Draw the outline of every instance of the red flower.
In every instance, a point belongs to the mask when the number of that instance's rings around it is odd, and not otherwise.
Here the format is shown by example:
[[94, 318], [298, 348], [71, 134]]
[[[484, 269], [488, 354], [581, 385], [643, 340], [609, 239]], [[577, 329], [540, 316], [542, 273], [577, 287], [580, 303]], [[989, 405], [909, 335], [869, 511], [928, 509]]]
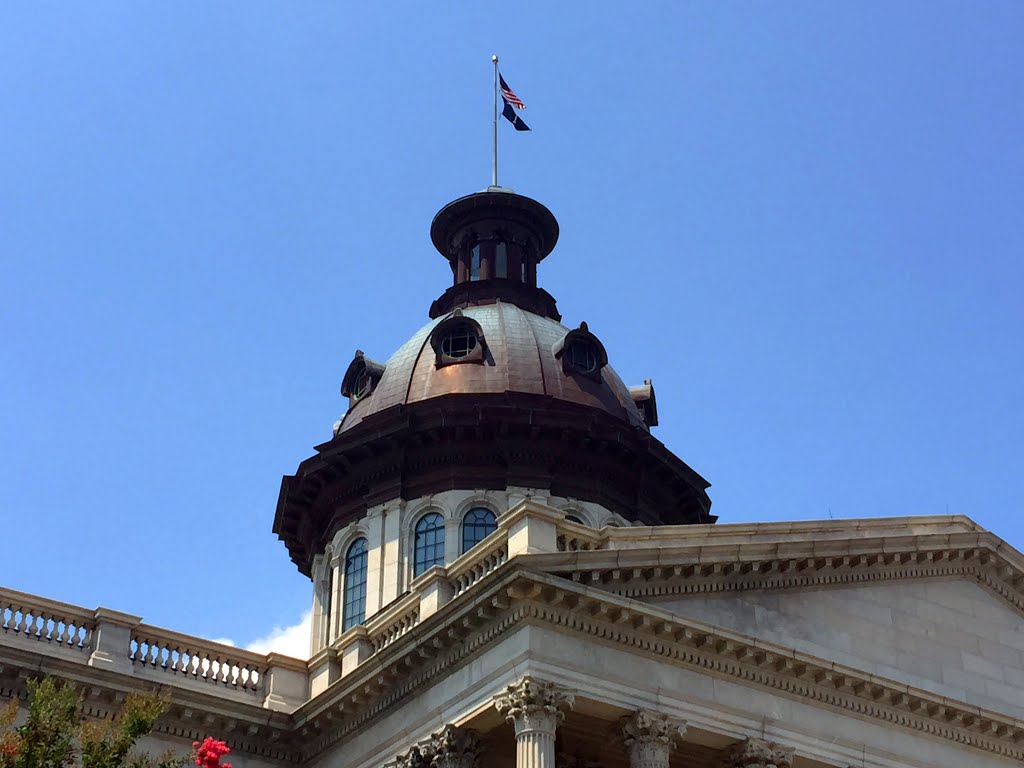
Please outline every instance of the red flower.
[[207, 737], [202, 743], [196, 742], [193, 743], [195, 761], [195, 765], [201, 768], [231, 768], [231, 764], [227, 763], [221, 763], [220, 759], [231, 751], [223, 741], [216, 740], [211, 737]]

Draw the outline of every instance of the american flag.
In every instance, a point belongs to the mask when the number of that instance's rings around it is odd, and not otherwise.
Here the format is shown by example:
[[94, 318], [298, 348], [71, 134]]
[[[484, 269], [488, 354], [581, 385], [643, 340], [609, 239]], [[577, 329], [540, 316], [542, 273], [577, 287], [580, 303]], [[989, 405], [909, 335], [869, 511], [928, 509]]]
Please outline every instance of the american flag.
[[525, 109], [525, 104], [512, 90], [507, 84], [499, 72], [499, 81], [501, 93], [508, 102], [518, 109]]

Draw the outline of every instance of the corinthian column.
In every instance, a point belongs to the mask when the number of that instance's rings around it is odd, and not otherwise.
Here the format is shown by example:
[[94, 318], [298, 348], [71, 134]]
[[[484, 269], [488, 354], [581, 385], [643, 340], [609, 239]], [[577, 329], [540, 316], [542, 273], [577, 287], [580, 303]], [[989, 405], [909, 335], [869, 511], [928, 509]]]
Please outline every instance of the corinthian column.
[[720, 768], [792, 768], [793, 750], [779, 745], [754, 738], [747, 738], [727, 749], [720, 763]]
[[686, 730], [685, 724], [654, 712], [641, 710], [622, 722], [623, 741], [630, 759], [631, 768], [668, 768], [670, 755], [675, 745], [675, 740], [684, 737]]
[[572, 707], [574, 696], [548, 682], [526, 677], [518, 683], [508, 687], [505, 694], [495, 698], [495, 707], [514, 727], [516, 738], [516, 768], [555, 768], [555, 735], [558, 723], [565, 717], [560, 707]]

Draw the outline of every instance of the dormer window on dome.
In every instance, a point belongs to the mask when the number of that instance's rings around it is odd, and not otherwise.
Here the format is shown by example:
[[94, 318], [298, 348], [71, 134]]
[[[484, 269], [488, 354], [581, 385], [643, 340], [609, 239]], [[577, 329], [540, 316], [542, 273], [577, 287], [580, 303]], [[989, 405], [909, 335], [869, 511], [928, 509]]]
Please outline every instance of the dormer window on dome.
[[596, 381], [601, 381], [601, 369], [606, 366], [608, 361], [607, 354], [600, 340], [593, 334], [589, 330], [585, 321], [579, 328], [571, 331], [559, 342], [555, 346], [553, 351], [556, 358], [562, 362], [563, 371], [568, 374], [575, 374], [590, 378]]
[[354, 358], [348, 367], [342, 381], [341, 391], [342, 395], [348, 397], [350, 401], [350, 407], [363, 398], [370, 395], [384, 373], [385, 366], [366, 357], [361, 350], [357, 350]]
[[484, 363], [487, 357], [487, 347], [481, 326], [473, 319], [463, 315], [461, 309], [456, 309], [454, 313], [436, 326], [430, 337], [430, 343], [435, 353], [435, 363], [437, 368], [460, 363]]

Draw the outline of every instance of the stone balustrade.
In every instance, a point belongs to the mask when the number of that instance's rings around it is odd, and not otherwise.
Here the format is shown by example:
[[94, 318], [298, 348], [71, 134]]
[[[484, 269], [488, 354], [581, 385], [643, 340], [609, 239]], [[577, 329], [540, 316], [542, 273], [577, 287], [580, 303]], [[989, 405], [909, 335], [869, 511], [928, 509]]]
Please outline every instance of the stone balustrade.
[[268, 663], [264, 655], [141, 624], [131, 631], [129, 661], [138, 669], [179, 677], [183, 679], [222, 687], [258, 696], [261, 692]]
[[465, 591], [482, 578], [492, 572], [508, 560], [508, 551], [507, 532], [503, 529], [499, 529], [478, 545], [464, 554], [448, 567], [447, 573], [456, 596]]
[[78, 662], [85, 667], [98, 667], [164, 684], [203, 690], [214, 695], [252, 703], [275, 710], [293, 710], [309, 699], [307, 662], [276, 654], [260, 654], [143, 624], [139, 617], [103, 608], [91, 610], [7, 589], [0, 588], [0, 653], [4, 646], [29, 646], [36, 652]]
[[389, 645], [410, 630], [419, 622], [420, 614], [420, 596], [414, 592], [395, 602], [372, 618], [366, 625], [367, 633], [367, 638], [374, 653], [378, 652]]
[[11, 590], [0, 589], [0, 631], [5, 639], [13, 642], [24, 641], [42, 645], [57, 652], [66, 652], [72, 655], [87, 655], [92, 643], [95, 620], [93, 612], [71, 605]]

